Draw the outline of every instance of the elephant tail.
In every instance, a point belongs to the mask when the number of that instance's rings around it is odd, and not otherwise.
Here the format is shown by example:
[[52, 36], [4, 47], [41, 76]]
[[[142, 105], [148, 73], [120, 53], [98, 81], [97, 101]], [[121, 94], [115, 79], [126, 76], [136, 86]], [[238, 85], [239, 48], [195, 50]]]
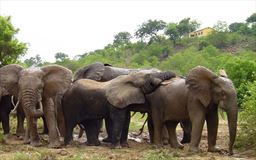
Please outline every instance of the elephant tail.
[[[140, 136], [143, 132], [145, 125], [148, 120], [148, 116], [147, 118], [144, 122], [142, 126], [139, 130], [140, 132], [134, 136]], [[143, 116], [144, 118], [144, 115]]]

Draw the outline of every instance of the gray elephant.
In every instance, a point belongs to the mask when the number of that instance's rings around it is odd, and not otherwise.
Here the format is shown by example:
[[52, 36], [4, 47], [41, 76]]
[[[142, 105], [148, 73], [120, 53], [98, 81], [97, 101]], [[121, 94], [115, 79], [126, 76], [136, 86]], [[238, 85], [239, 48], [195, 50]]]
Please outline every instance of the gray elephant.
[[213, 152], [219, 151], [219, 147], [216, 147], [216, 142], [218, 126], [218, 105], [227, 113], [229, 132], [230, 136], [229, 149], [229, 153], [233, 155], [233, 145], [235, 140], [237, 127], [237, 116], [238, 112], [236, 91], [231, 80], [224, 76], [218, 76], [208, 69], [202, 66], [198, 66], [190, 70], [186, 79], [182, 78], [175, 78], [156, 89], [156, 91], [146, 96], [151, 106], [154, 129], [154, 141], [157, 145], [161, 145], [161, 129], [163, 124], [167, 125], [170, 139], [171, 146], [177, 148], [182, 148], [182, 145], [177, 141], [175, 129], [179, 121], [190, 119], [192, 123], [191, 141], [189, 145], [191, 151], [198, 151], [198, 148], [205, 120], [207, 121], [208, 141], [208, 151]]
[[0, 68], [0, 97], [7, 95], [13, 95], [18, 98], [18, 101], [21, 105], [24, 111], [27, 121], [27, 129], [25, 137], [25, 142], [29, 143], [33, 146], [40, 146], [39, 137], [37, 131], [37, 124], [36, 122], [38, 117], [45, 116], [46, 121], [49, 131], [49, 137], [50, 147], [59, 147], [60, 145], [59, 135], [57, 127], [56, 108], [53, 100], [56, 96], [58, 94], [64, 93], [65, 91], [71, 83], [72, 77], [72, 72], [64, 67], [56, 65], [51, 65], [39, 68], [31, 68], [25, 69], [21, 66], [16, 64], [12, 64]]
[[90, 145], [99, 145], [98, 137], [99, 131], [99, 123], [102, 118], [108, 119], [109, 123], [107, 130], [109, 135], [112, 135], [110, 140], [113, 148], [120, 148], [121, 146], [127, 146], [127, 136], [130, 119], [130, 106], [145, 107], [145, 94], [148, 94], [152, 92], [160, 85], [163, 80], [169, 79], [175, 76], [175, 74], [171, 72], [149, 73], [148, 74], [141, 72], [135, 72], [127, 75], [123, 75], [106, 82], [99, 82], [88, 79], [81, 79], [76, 81], [67, 91], [64, 95], [62, 100], [62, 104], [65, 122], [66, 131], [64, 140], [66, 145], [72, 138], [72, 132], [75, 125], [80, 124], [84, 126], [87, 134], [87, 143]]
[[[80, 79], [90, 79], [95, 80], [101, 82], [105, 82], [113, 79], [121, 75], [127, 75], [132, 72], [138, 72], [138, 71], [146, 73], [156, 73], [161, 71], [157, 69], [131, 69], [114, 67], [109, 64], [104, 64], [100, 62], [95, 62], [80, 69], [75, 73], [74, 78], [74, 82]], [[186, 128], [184, 128], [183, 138], [181, 142], [186, 143], [190, 142], [190, 131], [188, 128], [191, 127], [186, 124], [188, 123], [184, 123], [183, 126], [189, 126]], [[148, 107], [144, 106], [146, 107], [130, 107], [130, 111], [149, 113]], [[150, 136], [150, 140], [152, 143], [153, 131], [153, 126], [151, 118], [149, 116], [148, 121], [148, 127]], [[163, 137], [166, 145], [168, 142], [168, 134], [166, 130], [166, 128], [164, 128], [163, 133], [164, 133]], [[109, 138], [106, 138], [102, 140], [105, 142], [110, 142]], [[81, 130], [79, 135], [81, 136], [82, 135]]]

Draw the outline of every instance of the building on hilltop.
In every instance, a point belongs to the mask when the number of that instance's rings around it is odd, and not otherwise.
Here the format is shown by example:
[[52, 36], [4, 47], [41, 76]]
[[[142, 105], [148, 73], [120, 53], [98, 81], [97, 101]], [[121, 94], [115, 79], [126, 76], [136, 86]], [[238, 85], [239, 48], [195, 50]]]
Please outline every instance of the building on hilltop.
[[206, 36], [210, 33], [214, 31], [214, 29], [210, 27], [207, 27], [196, 31], [194, 31], [190, 33], [189, 32], [189, 37], [197, 37]]

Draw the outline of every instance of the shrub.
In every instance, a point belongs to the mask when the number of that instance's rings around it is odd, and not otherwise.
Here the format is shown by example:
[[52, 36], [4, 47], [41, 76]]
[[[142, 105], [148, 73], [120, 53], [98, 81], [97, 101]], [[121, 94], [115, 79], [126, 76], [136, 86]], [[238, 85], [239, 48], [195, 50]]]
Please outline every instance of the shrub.
[[240, 127], [241, 127], [238, 133], [236, 147], [246, 147], [250, 146], [250, 147], [254, 145], [254, 148], [256, 148], [255, 143], [256, 145], [256, 138], [255, 140], [256, 134], [256, 120], [255, 122], [256, 116], [256, 100], [255, 102], [256, 96], [256, 81], [253, 81], [255, 82], [249, 84], [247, 93], [242, 104], [243, 108], [242, 106], [243, 110], [240, 113], [239, 117]]

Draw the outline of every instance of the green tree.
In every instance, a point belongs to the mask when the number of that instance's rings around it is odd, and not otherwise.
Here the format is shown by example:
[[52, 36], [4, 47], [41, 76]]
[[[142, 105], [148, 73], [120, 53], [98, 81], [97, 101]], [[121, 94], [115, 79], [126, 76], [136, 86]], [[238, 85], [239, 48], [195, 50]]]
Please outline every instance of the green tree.
[[195, 20], [191, 20], [191, 18], [185, 18], [183, 19], [178, 23], [177, 28], [179, 32], [180, 35], [183, 36], [188, 36], [189, 33], [193, 31], [194, 31], [200, 27], [200, 23]]
[[166, 26], [165, 31], [164, 33], [168, 36], [170, 40], [172, 40], [174, 45], [176, 44], [176, 40], [180, 38], [180, 35], [178, 30], [177, 25], [176, 23], [170, 23]]
[[132, 35], [128, 32], [120, 32], [114, 36], [114, 39], [113, 44], [119, 46], [120, 45], [124, 45], [129, 44], [132, 37]]
[[35, 57], [30, 57], [30, 58], [25, 60], [24, 63], [28, 66], [26, 67], [35, 66], [41, 66], [42, 64], [42, 60], [40, 56], [40, 55], [37, 54]]
[[218, 32], [227, 32], [228, 31], [228, 27], [227, 22], [223, 21], [217, 21], [217, 22], [213, 27], [214, 30]]
[[55, 57], [56, 61], [63, 61], [67, 59], [68, 59], [68, 55], [64, 53], [60, 52], [59, 52], [55, 54]]
[[248, 26], [244, 23], [239, 22], [241, 23], [237, 22], [234, 22], [236, 23], [231, 23], [228, 27], [230, 32], [236, 32], [240, 31], [243, 27]]
[[11, 23], [11, 17], [6, 17], [0, 16], [0, 66], [6, 65], [8, 64], [17, 62], [17, 59], [21, 56], [25, 55], [27, 48], [26, 43], [19, 42], [17, 38], [15, 38], [15, 34], [17, 34], [19, 30], [19, 29], [14, 28], [14, 27]]
[[157, 35], [159, 31], [164, 29], [166, 25], [166, 23], [164, 21], [160, 20], [151, 20], [151, 19], [146, 22], [145, 22], [140, 26], [139, 27], [135, 33], [135, 37], [138, 38], [140, 38], [142, 42], [145, 38], [146, 38], [159, 40], [158, 35]]
[[251, 16], [246, 19], [247, 24], [248, 23], [252, 23], [256, 22], [256, 13], [253, 13]]

